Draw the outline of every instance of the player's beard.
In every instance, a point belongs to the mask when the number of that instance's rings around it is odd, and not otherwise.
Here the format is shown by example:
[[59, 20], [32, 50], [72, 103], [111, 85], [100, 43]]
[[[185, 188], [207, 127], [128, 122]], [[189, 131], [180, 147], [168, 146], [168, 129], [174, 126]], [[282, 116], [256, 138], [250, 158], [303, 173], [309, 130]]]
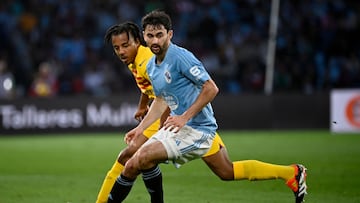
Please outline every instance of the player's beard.
[[150, 48], [152, 52], [156, 55], [161, 55], [163, 51], [163, 48], [159, 45], [152, 45]]
[[170, 43], [166, 41], [161, 45], [162, 44], [155, 44], [151, 45], [151, 47], [150, 48], [152, 52], [156, 55], [164, 55], [168, 48]]

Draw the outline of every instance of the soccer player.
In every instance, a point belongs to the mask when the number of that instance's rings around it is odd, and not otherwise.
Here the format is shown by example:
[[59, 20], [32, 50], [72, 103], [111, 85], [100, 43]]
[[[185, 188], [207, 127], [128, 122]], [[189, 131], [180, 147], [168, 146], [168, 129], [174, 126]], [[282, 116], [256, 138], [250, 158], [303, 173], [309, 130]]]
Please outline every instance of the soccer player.
[[[138, 87], [141, 91], [137, 112], [135, 114], [135, 118], [140, 122], [148, 110], [149, 103], [154, 97], [154, 93], [146, 71], [146, 66], [149, 60], [153, 55], [149, 48], [145, 46], [140, 30], [137, 25], [131, 22], [127, 22], [110, 27], [105, 34], [105, 41], [109, 44], [111, 44], [115, 53], [122, 62], [127, 65], [129, 69], [132, 73]], [[129, 142], [127, 147], [120, 152], [118, 157], [112, 167], [108, 172], [104, 180], [98, 195], [96, 203], [106, 203], [110, 192], [117, 178], [123, 169], [126, 162], [145, 141], [160, 129], [160, 120], [157, 120], [150, 125], [142, 134], [136, 137]], [[162, 175], [160, 169], [156, 164], [152, 168], [142, 171], [143, 180], [151, 196], [151, 202], [156, 203], [163, 203]], [[164, 116], [168, 116], [168, 113], [164, 112]], [[156, 174], [155, 178], [152, 177]], [[151, 183], [149, 180], [151, 177]]]
[[[153, 100], [155, 96], [146, 69], [146, 65], [153, 54], [149, 48], [145, 46], [140, 30], [137, 25], [131, 22], [126, 22], [121, 24], [115, 25], [109, 28], [105, 35], [105, 40], [108, 44], [112, 44], [113, 49], [115, 53], [122, 62], [127, 65], [130, 71], [132, 72], [138, 87], [141, 90], [141, 94], [137, 112], [135, 114], [135, 118], [140, 122], [147, 112], [149, 101]], [[161, 121], [158, 120], [151, 125], [140, 135], [128, 142], [129, 145], [121, 151], [117, 159], [110, 170], [108, 172], [104, 180], [98, 195], [96, 203], [100, 203], [107, 202], [108, 196], [117, 178], [123, 169], [126, 162], [144, 142], [160, 129]], [[146, 170], [143, 174], [143, 178], [146, 186], [151, 196], [151, 202], [156, 203], [163, 203], [162, 176], [159, 167], [156, 166], [149, 170]], [[220, 137], [216, 134], [212, 147], [204, 156], [209, 156], [217, 152], [224, 144]], [[166, 111], [160, 120], [164, 120], [170, 113]]]
[[218, 88], [201, 63], [191, 52], [172, 43], [171, 39], [173, 34], [170, 16], [161, 11], [153, 11], [142, 18], [142, 25], [145, 41], [155, 55], [148, 63], [147, 69], [156, 97], [150, 107], [149, 111], [139, 125], [127, 133], [124, 139], [128, 142], [142, 134], [145, 129], [161, 116], [163, 112], [170, 106], [171, 114], [164, 123], [162, 128], [147, 141], [138, 150], [128, 161], [124, 169], [113, 187], [109, 196], [108, 203], [122, 202], [128, 195], [136, 178], [142, 171], [152, 168], [162, 162], [171, 161], [178, 167], [194, 159], [202, 158], [215, 174], [224, 180], [241, 180], [246, 179], [250, 180], [283, 179], [295, 194], [295, 202], [302, 203], [306, 192], [306, 170], [304, 166], [299, 164], [289, 165], [277, 165], [254, 160], [246, 160], [233, 162], [229, 161], [226, 150], [220, 150], [209, 156], [202, 156], [211, 148], [217, 129], [217, 125], [210, 102], [214, 99], [218, 92]]

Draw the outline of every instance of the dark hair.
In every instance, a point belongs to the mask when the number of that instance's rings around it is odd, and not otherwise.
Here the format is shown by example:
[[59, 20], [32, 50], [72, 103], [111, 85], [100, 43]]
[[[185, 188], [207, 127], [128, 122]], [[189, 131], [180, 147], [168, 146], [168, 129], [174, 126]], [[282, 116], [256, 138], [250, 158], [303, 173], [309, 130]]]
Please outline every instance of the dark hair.
[[135, 23], [131, 22], [125, 22], [123, 23], [114, 25], [109, 28], [106, 33], [104, 39], [105, 43], [106, 43], [110, 44], [112, 36], [117, 35], [124, 33], [127, 33], [128, 39], [130, 36], [134, 37], [135, 41], [137, 38], [140, 42], [140, 44], [145, 46], [146, 44], [141, 34], [141, 32], [139, 28]]
[[167, 14], [163, 11], [158, 10], [154, 10], [147, 14], [142, 18], [142, 27], [144, 31], [147, 25], [152, 25], [156, 26], [163, 25], [164, 27], [167, 31], [172, 30], [172, 23], [169, 15]]

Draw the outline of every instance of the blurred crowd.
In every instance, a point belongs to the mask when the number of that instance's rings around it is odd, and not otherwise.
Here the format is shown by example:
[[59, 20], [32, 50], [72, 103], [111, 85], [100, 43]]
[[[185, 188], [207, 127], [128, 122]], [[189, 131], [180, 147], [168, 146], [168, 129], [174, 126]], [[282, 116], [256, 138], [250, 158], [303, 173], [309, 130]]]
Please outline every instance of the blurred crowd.
[[[111, 25], [129, 20], [140, 25], [142, 16], [151, 10], [158, 9], [164, 10], [172, 16], [174, 32], [174, 42], [192, 51], [200, 59], [216, 81], [223, 93], [237, 94], [250, 93], [263, 93], [266, 68], [266, 60], [271, 1], [253, 0], [146, 0], [1, 0], [0, 8], [0, 98], [33, 97], [47, 97], [82, 94], [97, 96], [104, 96], [132, 91], [128, 84], [134, 83], [131, 74], [115, 56], [110, 46], [104, 44], [103, 38], [106, 31]], [[299, 93], [310, 94], [329, 91], [333, 88], [360, 88], [360, 1], [330, 0], [281, 0], [276, 48], [276, 54], [274, 80], [274, 93]]]

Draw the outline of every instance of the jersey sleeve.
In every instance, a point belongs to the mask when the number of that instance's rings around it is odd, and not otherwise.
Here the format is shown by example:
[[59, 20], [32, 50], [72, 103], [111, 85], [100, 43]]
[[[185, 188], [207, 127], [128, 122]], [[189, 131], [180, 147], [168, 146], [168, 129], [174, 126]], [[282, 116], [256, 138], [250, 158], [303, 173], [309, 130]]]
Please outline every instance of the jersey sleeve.
[[198, 85], [203, 85], [206, 81], [211, 79], [210, 75], [209, 74], [203, 65], [193, 54], [189, 53], [182, 55], [179, 56], [179, 60], [176, 62], [179, 63], [177, 67], [181, 67], [180, 72], [194, 83]]

